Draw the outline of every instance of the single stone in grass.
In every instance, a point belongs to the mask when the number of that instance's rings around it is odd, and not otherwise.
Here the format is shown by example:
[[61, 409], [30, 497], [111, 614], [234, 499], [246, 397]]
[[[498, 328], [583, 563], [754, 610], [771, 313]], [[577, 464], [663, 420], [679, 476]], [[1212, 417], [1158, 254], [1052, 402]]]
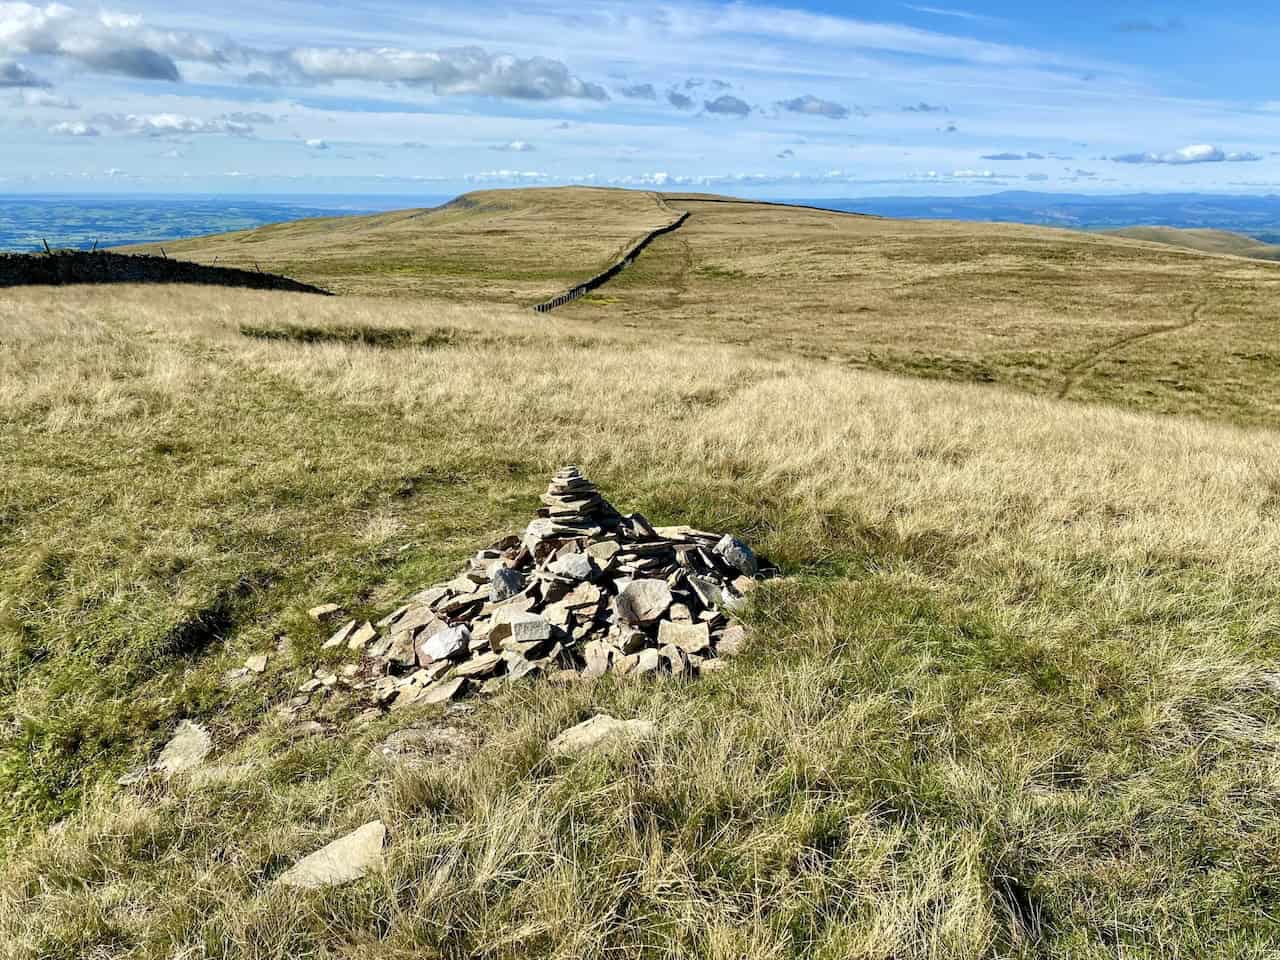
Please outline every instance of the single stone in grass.
[[308, 610], [308, 615], [313, 619], [319, 622], [323, 622], [330, 619], [335, 615], [341, 611], [340, 605], [333, 603], [318, 605]]
[[201, 763], [212, 750], [212, 739], [204, 727], [184, 719], [179, 725], [174, 736], [161, 752], [155, 766], [167, 776], [171, 776], [192, 769]]
[[265, 672], [268, 662], [268, 657], [264, 654], [248, 657], [245, 663], [245, 668], [254, 673], [260, 674]]
[[669, 585], [664, 581], [653, 579], [638, 579], [630, 582], [617, 597], [617, 610], [620, 617], [625, 621], [636, 624], [650, 623], [659, 619], [669, 608], [672, 602], [672, 596]]
[[656, 726], [652, 721], [640, 719], [620, 720], [606, 714], [599, 714], [562, 732], [550, 742], [549, 749], [554, 756], [572, 756], [599, 749], [615, 748], [652, 737], [656, 731]]
[[490, 603], [498, 603], [508, 599], [520, 593], [525, 587], [525, 578], [519, 571], [506, 567], [499, 567], [495, 572], [490, 586], [489, 599]]
[[698, 670], [700, 674], [719, 672], [727, 667], [727, 661], [720, 659], [704, 659], [698, 665]]
[[659, 645], [671, 644], [690, 654], [699, 654], [710, 649], [710, 633], [706, 623], [678, 623], [664, 620], [659, 626], [658, 641]]
[[748, 637], [745, 627], [739, 624], [732, 624], [723, 631], [715, 645], [716, 651], [720, 656], [735, 656], [741, 654], [745, 648]]
[[382, 821], [374, 821], [331, 843], [301, 860], [276, 880], [281, 885], [312, 889], [343, 884], [364, 877], [369, 870], [381, 864], [386, 831]]
[[420, 649], [433, 661], [455, 659], [467, 652], [470, 639], [470, 632], [466, 626], [458, 625], [441, 630], [432, 635]]
[[747, 544], [731, 535], [727, 534], [715, 545], [714, 552], [722, 558], [728, 565], [742, 574], [749, 577], [754, 577], [758, 571], [758, 565], [755, 555]]

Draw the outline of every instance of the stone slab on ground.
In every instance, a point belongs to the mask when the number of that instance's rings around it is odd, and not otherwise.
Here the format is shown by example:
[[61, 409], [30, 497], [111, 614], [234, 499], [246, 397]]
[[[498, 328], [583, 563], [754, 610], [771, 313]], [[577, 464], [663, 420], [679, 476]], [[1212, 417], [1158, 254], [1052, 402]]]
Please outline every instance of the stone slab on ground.
[[549, 748], [551, 753], [558, 756], [571, 756], [602, 748], [610, 748], [650, 738], [656, 733], [656, 725], [651, 721], [642, 719], [620, 720], [606, 714], [599, 714], [565, 730], [550, 742]]
[[372, 821], [304, 858], [277, 878], [277, 883], [284, 886], [313, 889], [347, 883], [363, 877], [373, 868], [381, 864], [386, 833], [385, 827], [381, 821]]

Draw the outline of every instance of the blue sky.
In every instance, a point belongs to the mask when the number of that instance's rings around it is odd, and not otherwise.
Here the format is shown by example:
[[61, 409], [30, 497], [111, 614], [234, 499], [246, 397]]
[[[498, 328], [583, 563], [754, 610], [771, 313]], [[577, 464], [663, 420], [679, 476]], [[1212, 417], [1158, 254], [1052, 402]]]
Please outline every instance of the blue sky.
[[1280, 192], [1280, 87], [1273, 52], [1280, 47], [1280, 5], [1234, 2], [1226, 12], [1190, 2], [1037, 4], [1002, 2], [733, 3], [477, 2], [226, 2], [199, 5], [123, 0], [94, 3], [0, 4], [0, 192], [454, 193], [483, 186], [572, 183], [702, 189], [757, 196], [967, 195], [1009, 189], [1074, 192]]

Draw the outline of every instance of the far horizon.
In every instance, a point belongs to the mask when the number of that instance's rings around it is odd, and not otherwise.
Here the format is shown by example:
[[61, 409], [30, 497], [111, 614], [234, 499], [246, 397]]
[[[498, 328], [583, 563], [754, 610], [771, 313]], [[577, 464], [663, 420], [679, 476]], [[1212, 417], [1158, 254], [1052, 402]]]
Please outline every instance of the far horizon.
[[1280, 96], [1274, 92], [1273, 48], [1280, 11], [1259, 9], [1245, 15], [1169, 0], [1156, 9], [1116, 10], [1116, 5], [1082, 0], [1065, 20], [1056, 9], [989, 0], [958, 8], [880, 0], [804, 0], [785, 8], [762, 2], [503, 6], [395, 1], [337, 9], [315, 0], [196, 9], [149, 0], [123, 0], [106, 8], [74, 0], [68, 4], [0, 3], [0, 94], [6, 104], [0, 190], [8, 192], [254, 193], [455, 194], [482, 187], [566, 184], [701, 190], [776, 199], [981, 195], [994, 188], [1094, 194], [1170, 193], [1271, 194], [1280, 188]]

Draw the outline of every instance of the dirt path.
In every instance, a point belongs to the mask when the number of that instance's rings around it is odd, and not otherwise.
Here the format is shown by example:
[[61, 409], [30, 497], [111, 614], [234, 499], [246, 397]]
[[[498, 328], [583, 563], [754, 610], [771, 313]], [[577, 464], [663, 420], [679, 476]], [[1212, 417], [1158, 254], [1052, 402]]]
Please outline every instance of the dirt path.
[[1059, 399], [1066, 399], [1074, 387], [1079, 384], [1094, 366], [1105, 357], [1112, 355], [1121, 351], [1135, 343], [1164, 334], [1185, 330], [1201, 322], [1209, 305], [1208, 297], [1203, 297], [1192, 307], [1190, 319], [1180, 324], [1163, 325], [1117, 339], [1093, 354], [1068, 368], [1066, 372], [1066, 378], [1058, 394]]

